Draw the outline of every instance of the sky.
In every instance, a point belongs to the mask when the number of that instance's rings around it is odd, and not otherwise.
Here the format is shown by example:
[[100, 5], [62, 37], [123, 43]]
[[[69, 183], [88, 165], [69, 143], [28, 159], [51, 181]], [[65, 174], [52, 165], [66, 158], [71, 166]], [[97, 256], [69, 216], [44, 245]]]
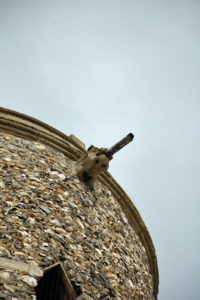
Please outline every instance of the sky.
[[73, 133], [89, 147], [92, 144], [99, 147], [109, 147], [130, 132], [135, 133], [134, 141], [118, 153], [110, 163], [110, 172], [136, 205], [151, 235], [157, 254], [160, 281], [159, 290], [159, 300], [200, 300], [199, 270], [200, 266], [200, 220], [199, 216], [200, 206], [200, 101], [200, 1], [196, 0], [122, 0], [55, 0], [0, 0], [0, 105], [34, 117], [69, 135]]

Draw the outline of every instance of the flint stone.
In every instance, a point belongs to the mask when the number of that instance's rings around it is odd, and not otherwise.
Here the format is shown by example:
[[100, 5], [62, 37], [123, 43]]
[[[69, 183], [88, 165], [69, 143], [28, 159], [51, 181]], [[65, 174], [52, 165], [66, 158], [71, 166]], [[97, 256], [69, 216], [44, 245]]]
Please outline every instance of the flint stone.
[[15, 292], [15, 288], [13, 286], [13, 289], [10, 285], [4, 284], [3, 283], [4, 288], [10, 292], [13, 293]]
[[65, 265], [65, 267], [67, 271], [74, 268], [75, 266], [72, 262], [68, 261], [67, 261]]
[[10, 185], [12, 184], [12, 178], [6, 178], [6, 177], [2, 180], [4, 180], [5, 184]]
[[[70, 277], [77, 285], [77, 291], [85, 292], [95, 300], [100, 299], [114, 299], [118, 300], [133, 299], [140, 297], [147, 299], [153, 299], [152, 293], [153, 289], [152, 282], [146, 250], [142, 248], [139, 238], [130, 225], [118, 203], [105, 186], [97, 182], [93, 193], [74, 176], [70, 176], [72, 161], [63, 155], [40, 143], [28, 142], [22, 139], [16, 139], [15, 141], [21, 148], [14, 147], [14, 153], [8, 146], [15, 139], [11, 137], [9, 142], [4, 141], [0, 144], [1, 162], [1, 186], [0, 233], [2, 245], [6, 245], [7, 250], [0, 248], [1, 258], [17, 256], [15, 262], [25, 264], [26, 268], [13, 268], [10, 273], [10, 279], [6, 281], [7, 275], [2, 275], [4, 279], [0, 279], [13, 288], [18, 284], [13, 295], [7, 291], [7, 299], [16, 298], [21, 300], [33, 297], [34, 291], [34, 286], [25, 287], [25, 283], [18, 280], [21, 274], [35, 278], [40, 277], [31, 273], [27, 274], [21, 272], [27, 272], [30, 261], [41, 267], [50, 267], [58, 260], [62, 261], [67, 260], [63, 263]], [[26, 147], [30, 145], [38, 151], [36, 153]], [[6, 271], [2, 271], [0, 265], [0, 272], [8, 272], [11, 268], [6, 267]], [[10, 157], [11, 161], [5, 161], [4, 157]], [[3, 179], [7, 178], [7, 184]]]
[[0, 278], [3, 280], [9, 280], [10, 278], [10, 273], [8, 272], [2, 272], [4, 273], [0, 273]]
[[51, 210], [45, 206], [44, 205], [40, 205], [40, 207], [47, 215], [51, 213]]
[[38, 150], [30, 144], [28, 146], [27, 144], [27, 149], [31, 150], [33, 152], [38, 153]]
[[34, 278], [30, 276], [26, 275], [25, 275], [21, 277], [21, 280], [29, 285], [29, 286], [33, 287], [37, 286], [37, 280]]

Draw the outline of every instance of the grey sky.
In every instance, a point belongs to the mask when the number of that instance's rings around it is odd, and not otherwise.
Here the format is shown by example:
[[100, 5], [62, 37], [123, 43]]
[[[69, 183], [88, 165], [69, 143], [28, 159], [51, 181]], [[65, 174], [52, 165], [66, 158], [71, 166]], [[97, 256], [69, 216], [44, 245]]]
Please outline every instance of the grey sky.
[[200, 250], [199, 230], [200, 226], [199, 212], [200, 208], [200, 162], [199, 105], [200, 87], [200, 2], [192, 0], [188, 1], [108, 0], [50, 1], [0, 0], [0, 105], [35, 117], [67, 134], [73, 133], [83, 141], [87, 147], [92, 144], [99, 146], [110, 146], [131, 131], [135, 134], [134, 142], [118, 153], [110, 165], [110, 172], [133, 200], [150, 232], [157, 252], [160, 277], [159, 300], [200, 300], [199, 270], [200, 264], [199, 256]]

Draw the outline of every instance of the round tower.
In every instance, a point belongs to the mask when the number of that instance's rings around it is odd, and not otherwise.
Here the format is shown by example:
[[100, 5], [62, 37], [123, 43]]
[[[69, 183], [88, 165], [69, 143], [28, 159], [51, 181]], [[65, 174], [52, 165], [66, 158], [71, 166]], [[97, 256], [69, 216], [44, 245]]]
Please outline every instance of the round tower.
[[131, 299], [157, 299], [158, 287], [158, 271], [156, 255], [152, 241], [147, 229], [138, 211], [130, 199], [110, 174], [106, 171], [102, 173], [92, 190], [76, 176], [72, 172], [73, 163], [83, 156], [86, 152], [84, 144], [72, 135], [68, 136], [49, 126], [35, 119], [16, 112], [0, 108], [0, 252], [0, 299], [40, 299], [44, 300], [87, 299], [116, 299], [120, 300]]

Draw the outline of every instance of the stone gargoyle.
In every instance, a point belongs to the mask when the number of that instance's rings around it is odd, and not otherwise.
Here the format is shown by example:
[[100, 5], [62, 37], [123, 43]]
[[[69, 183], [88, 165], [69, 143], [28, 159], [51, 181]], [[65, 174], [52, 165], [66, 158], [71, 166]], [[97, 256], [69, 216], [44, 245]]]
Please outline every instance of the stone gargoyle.
[[126, 145], [133, 140], [134, 136], [132, 133], [130, 133], [122, 139], [109, 149], [105, 148], [98, 148], [93, 146], [93, 145], [89, 147], [85, 155], [77, 161], [74, 164], [72, 171], [72, 175], [76, 175], [79, 179], [86, 183], [91, 189], [94, 187], [94, 183], [98, 177], [100, 173], [108, 169], [109, 165], [109, 161], [114, 157], [112, 156]]
[[84, 182], [92, 189], [93, 189], [94, 185], [94, 183], [99, 175], [99, 174], [108, 169], [109, 165], [109, 161], [113, 158], [111, 157], [108, 158], [104, 153], [108, 150], [105, 148], [99, 148], [93, 146], [93, 145], [88, 148], [88, 149], [85, 155], [74, 163], [72, 174], [77, 176], [80, 180]]

